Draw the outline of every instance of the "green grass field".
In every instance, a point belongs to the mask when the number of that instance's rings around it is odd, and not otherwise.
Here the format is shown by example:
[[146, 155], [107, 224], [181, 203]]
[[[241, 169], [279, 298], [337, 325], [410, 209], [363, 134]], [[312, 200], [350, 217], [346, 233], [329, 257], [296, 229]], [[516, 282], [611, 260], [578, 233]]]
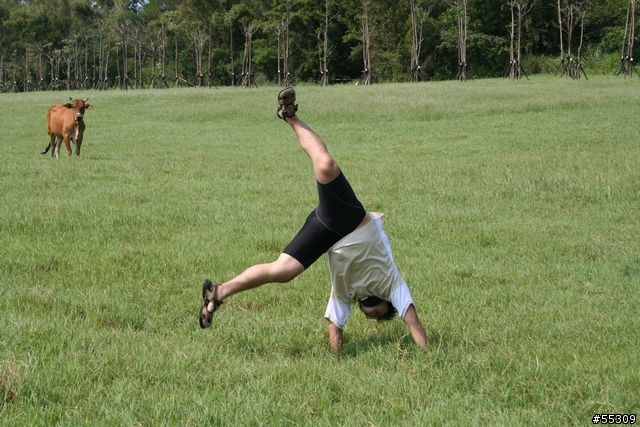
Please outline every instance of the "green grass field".
[[[375, 323], [354, 312], [345, 330], [345, 357], [336, 360], [328, 351], [327, 328], [323, 315], [330, 289], [325, 258], [289, 284], [273, 284], [231, 297], [215, 316], [212, 330], [200, 330], [197, 323], [201, 279], [225, 280], [253, 263], [271, 261], [289, 241], [317, 200], [310, 165], [288, 126], [275, 117], [276, 87], [8, 94], [0, 94], [0, 128], [3, 134], [0, 180], [0, 426], [100, 425], [145, 426], [255, 426], [590, 425], [594, 413], [640, 414], [640, 80], [597, 76], [580, 82], [538, 75], [524, 81], [492, 80], [363, 86], [298, 87], [299, 115], [322, 136], [368, 209], [383, 212], [397, 263], [412, 292], [431, 343], [427, 351], [415, 347], [402, 321]], [[71, 97], [91, 97], [81, 158], [54, 159], [40, 154], [47, 142], [44, 117], [48, 106]]]

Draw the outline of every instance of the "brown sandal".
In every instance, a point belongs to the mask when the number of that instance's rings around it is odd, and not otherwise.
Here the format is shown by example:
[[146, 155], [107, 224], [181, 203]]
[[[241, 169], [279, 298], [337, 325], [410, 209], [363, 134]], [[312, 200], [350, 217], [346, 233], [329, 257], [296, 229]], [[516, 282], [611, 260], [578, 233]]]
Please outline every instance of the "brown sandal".
[[[213, 284], [209, 279], [205, 279], [202, 286], [202, 304], [199, 317], [199, 323], [201, 328], [207, 328], [211, 326], [214, 313], [223, 302], [217, 299], [217, 289], [220, 284]], [[213, 303], [213, 311], [208, 310], [209, 303]]]
[[279, 118], [286, 121], [286, 118], [293, 117], [297, 111], [298, 107], [296, 103], [296, 95], [294, 87], [288, 87], [281, 90], [278, 95], [278, 107], [276, 113]]

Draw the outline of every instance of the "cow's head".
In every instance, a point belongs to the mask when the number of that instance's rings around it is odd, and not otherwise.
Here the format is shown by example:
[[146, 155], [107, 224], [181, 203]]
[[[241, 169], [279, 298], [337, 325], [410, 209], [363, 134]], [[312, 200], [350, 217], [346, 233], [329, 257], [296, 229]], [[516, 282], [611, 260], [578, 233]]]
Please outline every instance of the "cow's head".
[[87, 103], [88, 98], [82, 99], [72, 99], [70, 96], [70, 108], [72, 108], [76, 111], [75, 116], [75, 121], [78, 122], [82, 121], [84, 116], [85, 110], [90, 108], [93, 106]]

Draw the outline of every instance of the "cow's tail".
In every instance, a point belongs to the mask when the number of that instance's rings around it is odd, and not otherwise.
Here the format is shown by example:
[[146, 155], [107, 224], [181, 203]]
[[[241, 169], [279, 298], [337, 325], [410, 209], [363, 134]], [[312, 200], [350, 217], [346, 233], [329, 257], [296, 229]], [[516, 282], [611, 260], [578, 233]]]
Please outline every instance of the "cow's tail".
[[[51, 129], [50, 122], [51, 108], [50, 108], [47, 113], [47, 132], [50, 137], [51, 135]], [[46, 154], [49, 150], [51, 147], [51, 142], [49, 142], [49, 143], [43, 152], [40, 153], [42, 154]]]

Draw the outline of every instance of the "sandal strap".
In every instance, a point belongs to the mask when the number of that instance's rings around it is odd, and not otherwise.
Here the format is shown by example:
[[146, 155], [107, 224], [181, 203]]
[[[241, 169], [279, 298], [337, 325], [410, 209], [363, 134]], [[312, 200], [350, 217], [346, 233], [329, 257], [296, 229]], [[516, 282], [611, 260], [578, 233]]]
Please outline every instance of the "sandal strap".
[[[203, 286], [203, 291], [202, 295], [203, 299], [203, 304], [208, 312], [208, 307], [209, 303], [213, 303], [214, 307], [213, 311], [209, 312], [211, 313], [215, 312], [219, 306], [223, 304], [223, 302], [217, 298], [217, 289], [220, 284], [213, 284], [209, 279], [205, 279]], [[207, 298], [207, 291], [211, 291], [213, 294], [213, 298]]]

